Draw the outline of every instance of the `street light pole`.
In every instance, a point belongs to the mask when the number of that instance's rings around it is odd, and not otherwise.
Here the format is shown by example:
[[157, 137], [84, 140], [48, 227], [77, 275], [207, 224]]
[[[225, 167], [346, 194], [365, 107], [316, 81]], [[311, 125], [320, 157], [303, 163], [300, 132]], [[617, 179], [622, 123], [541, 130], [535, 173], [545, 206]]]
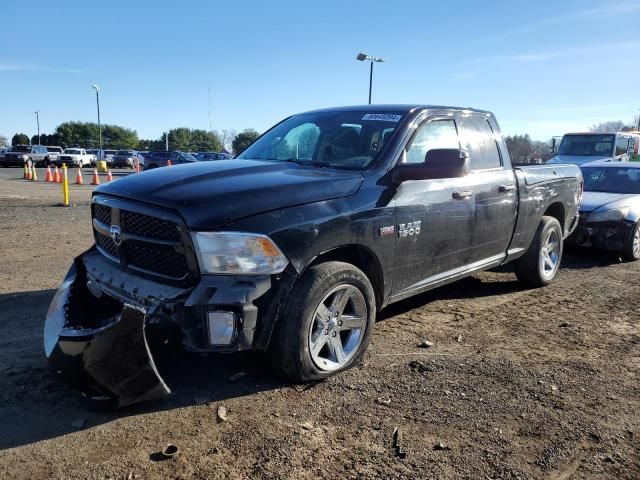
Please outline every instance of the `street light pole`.
[[359, 53], [356, 58], [357, 60], [362, 61], [370, 61], [370, 69], [369, 88], [369, 92], [368, 103], [371, 104], [372, 100], [372, 94], [373, 72], [373, 66], [374, 62], [384, 62], [385, 60], [379, 57], [374, 57], [364, 53]]
[[98, 118], [99, 138], [99, 157], [101, 161], [104, 157], [103, 153], [102, 136], [101, 128], [100, 113], [99, 96], [99, 92], [100, 88], [98, 85], [94, 84], [92, 86], [96, 91], [97, 114]]
[[39, 111], [35, 111], [36, 118], [37, 122], [38, 145], [40, 145], [41, 141], [40, 140], [40, 135], [39, 118]]

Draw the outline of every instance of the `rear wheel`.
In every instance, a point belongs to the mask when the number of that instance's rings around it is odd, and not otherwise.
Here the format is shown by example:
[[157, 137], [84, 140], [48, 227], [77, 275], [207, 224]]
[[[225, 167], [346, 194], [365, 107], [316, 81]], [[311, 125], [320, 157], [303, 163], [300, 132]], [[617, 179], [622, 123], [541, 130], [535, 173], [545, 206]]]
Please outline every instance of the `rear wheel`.
[[622, 256], [624, 260], [629, 261], [635, 261], [640, 259], [640, 222], [635, 224], [635, 225], [627, 239], [625, 241], [622, 252]]
[[370, 282], [364, 273], [353, 265], [342, 262], [326, 262], [312, 267], [304, 274], [287, 298], [279, 316], [277, 327], [270, 350], [272, 361], [278, 372], [290, 380], [302, 382], [323, 379], [350, 368], [360, 362], [369, 343], [375, 321], [375, 296]]
[[556, 275], [559, 269], [563, 250], [563, 235], [561, 226], [559, 222], [556, 218], [548, 216], [543, 216], [537, 230], [532, 242], [526, 254], [519, 258], [515, 263], [515, 272], [518, 279], [521, 283], [531, 287], [540, 287], [545, 286], [552, 282]]

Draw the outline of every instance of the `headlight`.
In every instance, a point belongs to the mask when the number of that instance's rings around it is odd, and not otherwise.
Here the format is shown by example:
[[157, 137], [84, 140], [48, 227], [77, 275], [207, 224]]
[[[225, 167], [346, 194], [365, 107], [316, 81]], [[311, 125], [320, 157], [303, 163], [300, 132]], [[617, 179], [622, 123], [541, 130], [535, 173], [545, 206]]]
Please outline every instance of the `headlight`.
[[587, 222], [598, 222], [615, 221], [619, 221], [627, 217], [630, 210], [630, 205], [629, 207], [625, 207], [600, 211], [596, 211], [589, 214], [586, 219]]
[[289, 262], [281, 251], [270, 238], [264, 235], [238, 232], [194, 232], [192, 235], [197, 255], [199, 266], [202, 273], [217, 274], [276, 274], [282, 272]]

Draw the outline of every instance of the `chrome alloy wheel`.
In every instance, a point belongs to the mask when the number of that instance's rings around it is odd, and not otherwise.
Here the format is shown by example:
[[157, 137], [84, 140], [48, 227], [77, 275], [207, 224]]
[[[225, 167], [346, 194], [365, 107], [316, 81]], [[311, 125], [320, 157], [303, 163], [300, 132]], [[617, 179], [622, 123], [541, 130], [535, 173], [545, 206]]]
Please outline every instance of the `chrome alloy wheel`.
[[313, 362], [318, 369], [326, 371], [333, 371], [344, 367], [354, 356], [357, 352], [364, 336], [368, 315], [368, 309], [364, 296], [359, 289], [351, 285], [343, 284], [335, 287], [326, 294], [316, 309], [311, 323], [308, 338], [309, 351]]
[[632, 249], [634, 257], [639, 258], [640, 258], [640, 227], [637, 227], [634, 232], [634, 234], [632, 242]]
[[556, 229], [552, 229], [547, 232], [542, 243], [542, 249], [540, 257], [541, 270], [543, 275], [547, 280], [553, 277], [559, 267], [561, 248], [561, 240], [559, 234]]

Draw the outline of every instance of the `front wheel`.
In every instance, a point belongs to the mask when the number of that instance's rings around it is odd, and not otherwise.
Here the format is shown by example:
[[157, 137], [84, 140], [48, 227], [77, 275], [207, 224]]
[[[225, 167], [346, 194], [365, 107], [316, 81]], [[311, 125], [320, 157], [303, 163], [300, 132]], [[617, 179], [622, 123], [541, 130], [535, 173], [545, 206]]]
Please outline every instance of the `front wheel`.
[[622, 252], [622, 256], [625, 261], [635, 261], [640, 259], [640, 221], [634, 225], [634, 226], [628, 237], [625, 241]]
[[559, 269], [563, 251], [563, 237], [562, 228], [559, 222], [556, 218], [548, 216], [543, 216], [537, 230], [532, 242], [527, 252], [515, 262], [515, 272], [517, 277], [520, 282], [530, 287], [541, 287], [550, 284], [556, 276]]
[[364, 273], [353, 265], [342, 262], [327, 262], [313, 266], [306, 271], [287, 298], [279, 316], [270, 351], [273, 365], [284, 377], [299, 382], [319, 380], [353, 367], [360, 362], [369, 343], [375, 321], [376, 304], [372, 285]]

